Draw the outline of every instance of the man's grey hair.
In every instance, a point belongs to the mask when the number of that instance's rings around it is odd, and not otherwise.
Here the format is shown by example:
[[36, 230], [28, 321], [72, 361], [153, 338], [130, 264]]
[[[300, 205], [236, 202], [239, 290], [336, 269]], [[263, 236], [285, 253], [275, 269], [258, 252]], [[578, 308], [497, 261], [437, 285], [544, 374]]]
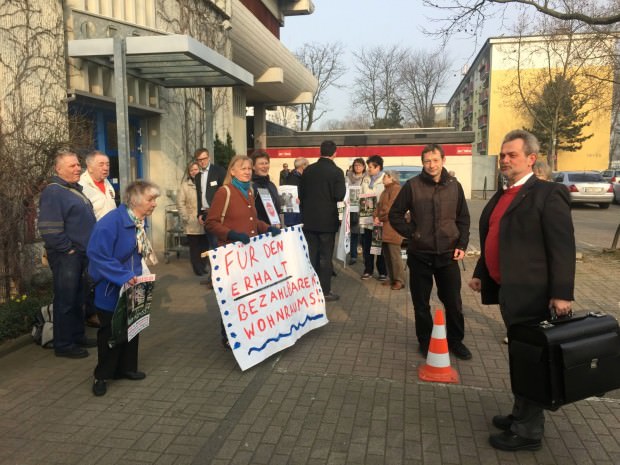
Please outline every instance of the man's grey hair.
[[301, 167], [307, 167], [309, 163], [307, 159], [302, 157], [303, 158], [296, 158], [294, 161], [294, 168], [297, 169]]
[[145, 180], [137, 180], [130, 183], [125, 190], [125, 197], [124, 195], [125, 204], [130, 208], [137, 206], [141, 201], [143, 196], [150, 194], [160, 197], [160, 189], [156, 184]]
[[524, 143], [524, 151], [526, 155], [534, 154], [538, 154], [540, 150], [540, 145], [538, 139], [531, 133], [525, 130], [521, 129], [516, 129], [518, 130], [513, 130], [506, 134], [502, 142], [502, 145], [508, 142], [510, 142], [518, 139], [522, 139]]
[[74, 150], [64, 148], [56, 151], [54, 159], [54, 164], [55, 168], [59, 164], [60, 160], [66, 157], [78, 157], [78, 161], [79, 159], [78, 155], [73, 151]]
[[89, 166], [94, 162], [94, 158], [98, 155], [101, 155], [106, 157], [109, 158], [108, 155], [103, 152], [98, 150], [96, 150], [89, 152], [85, 157], [85, 162], [87, 166]]

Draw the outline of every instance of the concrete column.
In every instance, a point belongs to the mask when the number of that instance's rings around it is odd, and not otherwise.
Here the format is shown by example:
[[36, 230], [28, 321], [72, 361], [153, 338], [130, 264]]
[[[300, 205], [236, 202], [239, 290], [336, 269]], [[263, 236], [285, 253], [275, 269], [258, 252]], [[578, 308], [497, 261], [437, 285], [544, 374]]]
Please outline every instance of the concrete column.
[[[214, 160], [214, 117], [212, 99], [212, 88], [205, 88], [204, 107], [204, 116], [205, 120], [204, 137], [203, 146], [208, 149], [211, 156], [211, 160]], [[226, 140], [224, 137], [224, 142]]]
[[266, 112], [265, 105], [254, 105], [254, 149], [263, 149], [267, 148], [267, 143]]

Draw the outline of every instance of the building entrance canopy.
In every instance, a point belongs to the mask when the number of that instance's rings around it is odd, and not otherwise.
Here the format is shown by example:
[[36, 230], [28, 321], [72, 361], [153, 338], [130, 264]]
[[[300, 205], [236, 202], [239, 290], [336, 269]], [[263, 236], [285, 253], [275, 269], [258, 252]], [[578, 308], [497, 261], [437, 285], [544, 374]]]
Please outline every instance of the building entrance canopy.
[[[207, 46], [187, 35], [165, 35], [161, 36], [138, 36], [125, 38], [126, 48], [125, 53], [126, 73], [134, 77], [146, 80], [161, 86], [171, 88], [202, 87], [227, 87], [241, 85], [253, 86], [254, 82], [253, 75]], [[68, 51], [70, 57], [85, 59], [109, 67], [113, 65], [114, 38], [92, 39], [69, 40]]]
[[159, 36], [137, 36], [106, 38], [80, 39], [68, 41], [68, 56], [88, 60], [107, 67], [113, 67], [117, 129], [119, 169], [120, 185], [126, 187], [130, 179], [130, 163], [128, 109], [127, 75], [152, 82], [163, 87], [174, 88], [197, 87], [227, 87], [240, 85], [253, 86], [254, 79], [252, 74], [198, 41], [186, 35], [163, 35]]

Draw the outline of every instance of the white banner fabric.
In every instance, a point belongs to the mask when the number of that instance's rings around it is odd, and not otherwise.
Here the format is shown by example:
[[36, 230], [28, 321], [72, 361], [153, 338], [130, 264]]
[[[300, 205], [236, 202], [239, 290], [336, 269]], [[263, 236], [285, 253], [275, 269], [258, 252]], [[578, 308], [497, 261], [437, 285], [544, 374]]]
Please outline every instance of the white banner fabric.
[[309, 261], [308, 248], [301, 225], [285, 228], [278, 236], [266, 234], [253, 237], [247, 246], [239, 242], [219, 247], [209, 252], [212, 271], [212, 280], [223, 321], [233, 353], [241, 369], [245, 370], [259, 363], [274, 354], [292, 345], [306, 333], [328, 323], [325, 308], [325, 301], [318, 277]]

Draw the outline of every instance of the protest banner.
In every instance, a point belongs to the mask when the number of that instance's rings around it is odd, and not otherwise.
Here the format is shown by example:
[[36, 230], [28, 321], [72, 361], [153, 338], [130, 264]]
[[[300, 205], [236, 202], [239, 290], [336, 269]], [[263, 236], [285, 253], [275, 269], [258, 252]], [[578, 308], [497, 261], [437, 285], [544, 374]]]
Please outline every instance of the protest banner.
[[343, 201], [344, 205], [343, 218], [339, 229], [336, 252], [336, 258], [342, 261], [346, 267], [346, 255], [350, 252], [351, 231], [350, 212], [349, 189], [348, 185], [346, 191]]
[[156, 276], [153, 274], [148, 274], [137, 277], [137, 281], [134, 285], [130, 286], [126, 284], [122, 287], [119, 293], [119, 298], [111, 322], [111, 335], [108, 344], [111, 349], [121, 343], [130, 341], [150, 324], [150, 310], [151, 306], [153, 289]]
[[308, 247], [300, 225], [282, 229], [281, 234], [274, 236], [267, 234], [253, 237], [249, 244], [235, 243], [225, 245], [209, 251], [214, 290], [232, 351], [241, 369], [245, 370], [261, 362], [273, 354], [291, 346], [305, 333], [329, 323], [325, 312], [325, 301], [319, 280], [309, 260]]
[[298, 187], [293, 185], [282, 185], [278, 187], [278, 193], [279, 193], [282, 211], [284, 213], [300, 213], [298, 193]]
[[372, 232], [372, 238], [371, 247], [370, 251], [371, 255], [382, 255], [382, 239], [383, 229], [382, 225], [374, 225]]
[[373, 225], [373, 214], [376, 207], [377, 197], [375, 193], [371, 192], [372, 193], [360, 194], [359, 199], [359, 224], [364, 226], [368, 226]]
[[262, 203], [268, 216], [269, 220], [272, 225], [280, 225], [280, 219], [274, 203], [270, 193], [267, 188], [257, 188], [260, 200]]
[[361, 193], [361, 186], [355, 186], [349, 185], [349, 194], [350, 212], [355, 213], [359, 213], [360, 205], [359, 201]]

